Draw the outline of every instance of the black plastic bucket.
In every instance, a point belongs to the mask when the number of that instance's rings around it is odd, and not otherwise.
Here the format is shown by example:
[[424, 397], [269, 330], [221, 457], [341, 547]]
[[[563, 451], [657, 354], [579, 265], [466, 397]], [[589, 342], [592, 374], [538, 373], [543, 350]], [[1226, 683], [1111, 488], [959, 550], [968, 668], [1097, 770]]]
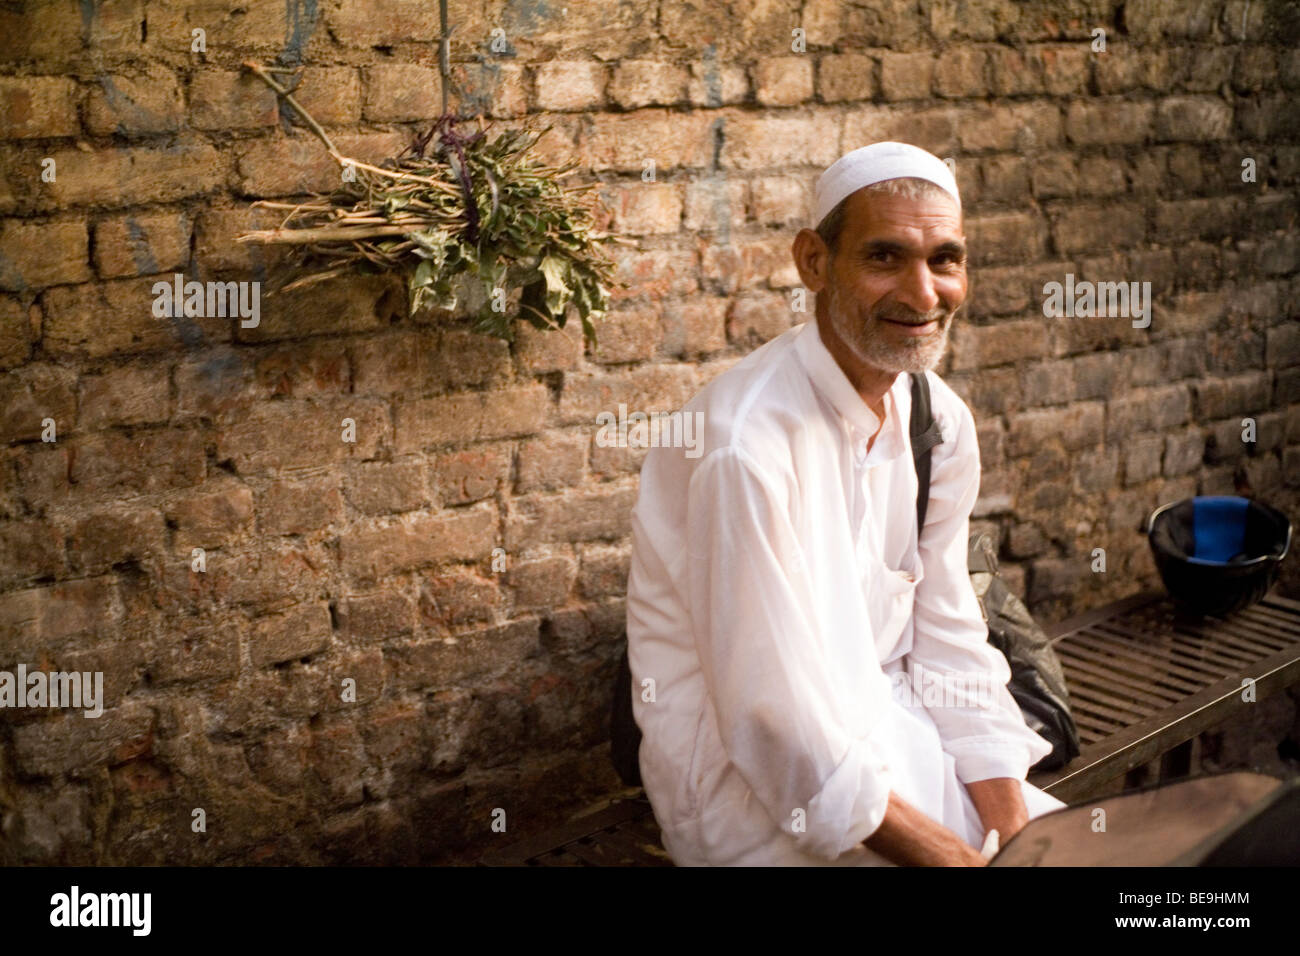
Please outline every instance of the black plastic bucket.
[[1221, 616], [1238, 611], [1260, 600], [1276, 580], [1280, 563], [1289, 551], [1292, 524], [1280, 511], [1258, 501], [1232, 496], [1201, 496], [1182, 500], [1159, 507], [1148, 518], [1145, 528], [1158, 571], [1170, 595], [1182, 607], [1193, 614]]

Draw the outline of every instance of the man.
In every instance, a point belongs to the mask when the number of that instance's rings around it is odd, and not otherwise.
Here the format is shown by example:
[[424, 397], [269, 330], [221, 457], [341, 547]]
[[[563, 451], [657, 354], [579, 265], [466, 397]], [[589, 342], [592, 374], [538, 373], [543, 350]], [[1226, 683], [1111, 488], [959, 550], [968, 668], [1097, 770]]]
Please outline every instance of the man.
[[[643, 780], [669, 853], [678, 865], [982, 865], [996, 838], [1009, 839], [1028, 819], [1064, 805], [1024, 781], [1028, 768], [1051, 748], [1026, 725], [1005, 685], [1011, 673], [991, 645], [966, 567], [969, 519], [979, 488], [979, 454], [973, 418], [963, 401], [931, 370], [943, 356], [951, 323], [967, 292], [966, 253], [956, 180], [938, 157], [905, 143], [879, 143], [849, 152], [817, 181], [815, 230], [801, 229], [791, 250], [805, 286], [816, 293], [816, 316], [759, 348], [709, 384], [683, 410], [703, 414], [704, 440], [693, 456], [672, 448], [651, 449], [642, 468], [628, 592], [628, 635]], [[911, 397], [909, 372], [925, 372], [943, 441], [933, 449], [930, 497], [923, 530], [916, 529], [916, 479], [908, 434]], [[921, 671], [952, 686], [985, 686], [988, 694], [900, 694]]]

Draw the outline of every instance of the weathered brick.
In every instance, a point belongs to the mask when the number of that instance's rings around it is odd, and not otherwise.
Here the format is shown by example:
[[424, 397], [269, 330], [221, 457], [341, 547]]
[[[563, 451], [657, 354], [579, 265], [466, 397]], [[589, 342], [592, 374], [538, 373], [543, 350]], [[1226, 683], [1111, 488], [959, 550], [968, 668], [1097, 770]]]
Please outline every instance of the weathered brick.
[[160, 640], [153, 650], [149, 668], [152, 683], [162, 686], [169, 684], [219, 680], [232, 678], [238, 673], [239, 661], [240, 631], [233, 625], [184, 628], [168, 632], [165, 640]]
[[77, 113], [77, 86], [70, 78], [55, 76], [0, 76], [0, 139], [48, 138], [77, 135], [80, 126]]
[[749, 93], [749, 82], [746, 70], [740, 64], [720, 63], [714, 59], [706, 62], [693, 61], [689, 64], [690, 74], [687, 93], [689, 102], [694, 106], [714, 108], [743, 102]]
[[535, 434], [543, 429], [551, 403], [546, 386], [533, 384], [482, 392], [465, 393], [404, 403], [396, 408], [396, 448], [401, 453], [408, 453], [443, 444]]
[[573, 586], [577, 570], [576, 562], [568, 556], [558, 555], [549, 557], [520, 561], [511, 567], [506, 577], [506, 583], [513, 592], [515, 609], [538, 608], [548, 608], [564, 604]]
[[324, 651], [330, 646], [332, 631], [330, 612], [326, 604], [313, 602], [300, 605], [286, 612], [261, 619], [256, 622], [248, 641], [250, 660], [254, 668], [314, 655]]
[[581, 329], [575, 322], [560, 329], [538, 329], [525, 321], [515, 323], [515, 350], [521, 370], [530, 374], [558, 371], [573, 368], [583, 355], [583, 339]]
[[645, 170], [647, 160], [653, 159], [658, 173], [686, 167], [701, 168], [707, 166], [713, 150], [711, 130], [712, 121], [707, 113], [684, 113], [655, 108], [647, 108], [626, 114], [598, 114], [592, 131], [584, 136], [581, 146], [593, 171], [617, 170], [640, 173]]
[[1165, 452], [1163, 466], [1164, 476], [1172, 478], [1200, 469], [1206, 448], [1206, 437], [1200, 428], [1194, 427], [1165, 436]]
[[610, 364], [649, 359], [655, 355], [662, 335], [659, 313], [655, 310], [643, 309], [611, 312], [596, 324], [597, 336], [597, 345], [591, 357], [597, 361]]
[[864, 54], [850, 52], [839, 54], [827, 54], [821, 57], [818, 63], [817, 80], [817, 90], [822, 102], [870, 101], [876, 93], [876, 84], [875, 80], [876, 62], [873, 58]]
[[294, 92], [294, 97], [302, 107], [324, 126], [354, 124], [360, 119], [362, 107], [362, 85], [358, 70], [349, 66], [323, 67], [310, 66], [303, 69]]
[[190, 258], [191, 221], [187, 215], [172, 213], [151, 215], [129, 215], [100, 221], [95, 227], [94, 256], [97, 273], [104, 278], [145, 275], [184, 269]]
[[[330, 190], [341, 184], [344, 170], [325, 150], [321, 143], [308, 132], [301, 132], [291, 138], [280, 136], [255, 140], [237, 153], [236, 166], [239, 188], [244, 194], [260, 198]], [[400, 152], [407, 144], [407, 137], [399, 133], [363, 133], [359, 134], [343, 134], [333, 137], [336, 147], [342, 155], [362, 162], [377, 163]]]
[[162, 516], [157, 509], [126, 506], [93, 513], [80, 520], [71, 530], [67, 541], [69, 565], [79, 573], [95, 573], [104, 571], [117, 564], [131, 561], [144, 562], [161, 554], [164, 541], [164, 529]]
[[173, 71], [159, 64], [149, 64], [138, 74], [101, 74], [87, 101], [86, 125], [91, 133], [100, 136], [118, 135], [135, 136], [176, 132], [185, 119], [185, 107], [177, 77]]
[[498, 511], [492, 504], [480, 504], [471, 508], [430, 514], [417, 514], [384, 526], [367, 529], [354, 527], [340, 537], [340, 553], [344, 571], [353, 577], [363, 579], [382, 578], [394, 573], [451, 560], [468, 561], [480, 560], [487, 556], [496, 541]]
[[129, 704], [106, 710], [96, 719], [86, 719], [77, 712], [63, 714], [57, 719], [29, 724], [15, 729], [13, 736], [15, 760], [23, 772], [36, 776], [52, 776], [57, 774], [80, 775], [101, 766], [111, 766], [149, 751], [155, 719], [153, 711], [143, 704]]
[[[689, 78], [685, 67], [676, 64], [653, 60], [624, 60], [616, 66], [608, 86], [608, 92], [610, 99], [624, 109], [630, 110], [652, 105], [669, 106], [677, 105], [685, 99]], [[598, 90], [599, 75], [591, 77]]]
[[351, 638], [375, 643], [392, 638], [412, 635], [415, 628], [415, 604], [405, 595], [395, 590], [384, 590], [371, 593], [352, 595], [339, 605], [340, 631]]
[[343, 516], [343, 500], [336, 477], [322, 476], [297, 480], [281, 480], [270, 483], [258, 495], [257, 513], [259, 530], [264, 534], [309, 534], [341, 520]]
[[813, 63], [810, 57], [802, 55], [765, 57], [759, 59], [753, 69], [753, 81], [756, 99], [759, 104], [770, 107], [793, 106], [811, 99], [813, 91]]
[[988, 55], [984, 49], [958, 46], [950, 48], [938, 57], [934, 65], [934, 91], [940, 96], [947, 98], [960, 98], [984, 95], [988, 90], [987, 72]]
[[218, 432], [216, 445], [218, 460], [229, 460], [240, 475], [319, 465], [322, 461], [364, 460], [373, 458], [380, 447], [388, 445], [391, 441], [388, 408], [372, 400], [354, 399], [315, 405], [297, 401], [273, 402], [257, 406], [244, 418]]
[[386, 514], [414, 510], [425, 506], [428, 502], [426, 466], [419, 462], [383, 463], [363, 463], [351, 472], [345, 484], [348, 502], [359, 511], [369, 514]]
[[31, 311], [16, 298], [7, 296], [0, 296], [0, 370], [22, 364], [28, 360], [35, 336], [31, 316]]
[[1064, 130], [1069, 141], [1078, 145], [1092, 145], [1142, 143], [1150, 133], [1155, 111], [1150, 102], [1130, 102], [1121, 100], [1113, 102], [1077, 101], [1067, 109]]
[[929, 97], [935, 65], [933, 55], [926, 53], [897, 53], [887, 52], [881, 55], [881, 90], [885, 99], [893, 101], [900, 100], [924, 99]]
[[0, 441], [13, 442], [41, 438], [46, 428], [45, 420], [54, 419], [54, 439], [59, 439], [74, 428], [76, 421], [76, 407], [73, 372], [61, 367], [41, 364], [27, 366], [0, 377]]
[[202, 481], [206, 473], [205, 437], [201, 431], [167, 430], [135, 433], [130, 435], [109, 433], [78, 440], [72, 447], [71, 481], [88, 491], [103, 492], [126, 490], [138, 494], [191, 486]]
[[83, 377], [79, 384], [79, 405], [81, 425], [86, 428], [97, 428], [109, 425], [140, 424], [166, 421], [171, 415], [170, 376], [168, 367], [138, 364], [109, 370], [103, 374]]
[[435, 640], [401, 646], [386, 654], [387, 682], [390, 686], [413, 690], [441, 690], [463, 683], [471, 685], [510, 673], [526, 659], [540, 650], [538, 619], [529, 618], [507, 624], [481, 628], [457, 635], [454, 641]]
[[629, 546], [596, 544], [583, 545], [577, 583], [582, 596], [591, 599], [626, 594], [631, 551]]
[[1131, 486], [1158, 477], [1161, 473], [1163, 452], [1165, 443], [1161, 437], [1152, 437], [1134, 436], [1124, 443], [1125, 458], [1124, 463], [1124, 485]]
[[58, 527], [47, 521], [0, 521], [0, 587], [33, 579], [62, 577], [64, 568], [64, 536]]
[[0, 290], [28, 292], [51, 286], [82, 282], [90, 279], [87, 225], [79, 221], [38, 224], [8, 219], [0, 232]]
[[676, 184], [660, 183], [649, 184], [639, 183], [626, 187], [613, 186], [602, 191], [602, 199], [613, 215], [613, 228], [625, 235], [675, 234], [681, 227], [683, 200], [681, 190]]
[[990, 367], [1019, 361], [1024, 358], [1042, 357], [1047, 351], [1047, 320], [1039, 318], [1018, 321], [1002, 322], [993, 325], [981, 326], [959, 323], [951, 333], [954, 353], [954, 369], [960, 371]]
[[1046, 226], [1038, 216], [1022, 213], [1007, 213], [967, 218], [966, 223], [967, 234], [975, 265], [989, 265], [1007, 263], [1022, 264], [1042, 258], [1046, 243]]
[[[688, 230], [711, 235], [729, 236], [732, 230], [743, 229], [746, 218], [747, 197], [751, 194], [750, 184], [740, 180], [719, 175], [706, 175], [686, 183], [682, 225]], [[794, 186], [799, 185], [786, 179]]]
[[377, 122], [430, 121], [441, 113], [441, 77], [437, 69], [406, 63], [388, 63], [367, 67], [363, 71], [365, 86], [363, 112], [366, 119]]
[[421, 622], [450, 627], [475, 622], [491, 622], [494, 618], [496, 609], [501, 602], [501, 595], [496, 583], [469, 570], [455, 569], [447, 573], [428, 577], [422, 587], [418, 606]]
[[330, 31], [345, 45], [363, 47], [383, 46], [415, 41], [435, 42], [440, 33], [438, 10], [418, 0], [343, 0], [328, 10], [327, 20]]
[[115, 633], [124, 613], [119, 587], [115, 578], [106, 576], [74, 580], [0, 594], [0, 647], [14, 663], [33, 660], [42, 651], [78, 634], [90, 633], [104, 638]]
[[617, 538], [629, 532], [631, 512], [636, 497], [635, 489], [615, 486], [586, 492], [571, 492], [554, 495], [530, 495], [515, 499], [513, 511], [506, 520], [506, 550], [513, 551], [538, 544], [559, 541], [582, 541]]
[[518, 456], [518, 471], [515, 486], [515, 493], [524, 494], [534, 491], [554, 490], [579, 484], [583, 478], [590, 437], [585, 433], [551, 433], [521, 444]]
[[598, 62], [567, 60], [542, 63], [535, 69], [536, 95], [536, 105], [538, 109], [559, 111], [568, 110], [588, 110], [598, 107], [603, 104], [607, 79], [606, 67]]
[[1138, 390], [1122, 398], [1113, 399], [1108, 403], [1106, 428], [1108, 441], [1122, 441], [1136, 436], [1168, 429], [1188, 423], [1191, 413], [1191, 401], [1188, 387], [1181, 385], [1171, 385], [1163, 387]]
[[58, 178], [31, 191], [42, 197], [42, 207], [62, 209], [80, 205], [116, 207], [146, 203], [168, 202], [211, 192], [224, 184], [228, 165], [225, 154], [206, 142], [183, 138], [168, 149], [131, 148], [127, 149], [63, 150], [52, 153]]
[[492, 497], [500, 485], [508, 480], [510, 469], [510, 453], [503, 446], [479, 446], [472, 449], [451, 452], [437, 456], [432, 463], [429, 480], [435, 496], [443, 506], [466, 504]]
[[1053, 105], [1038, 103], [1015, 103], [1007, 105], [982, 105], [962, 109], [957, 129], [963, 151], [990, 150], [1024, 152], [1054, 146], [1061, 142], [1061, 110]]
[[795, 316], [787, 302], [779, 296], [768, 295], [760, 297], [745, 297], [732, 300], [728, 307], [726, 329], [728, 340], [734, 343], [757, 345], [776, 337], [789, 329], [794, 324]]
[[1269, 404], [1269, 376], [1263, 372], [1253, 372], [1224, 379], [1206, 379], [1192, 383], [1192, 392], [1195, 397], [1197, 419], [1204, 421], [1238, 414], [1257, 413], [1267, 409]]
[[1160, 142], [1180, 141], [1201, 142], [1226, 138], [1232, 130], [1233, 109], [1218, 98], [1203, 96], [1170, 97], [1160, 101], [1155, 119], [1155, 137]]
[[[828, 111], [814, 110], [808, 112], [740, 113], [731, 119], [720, 157], [721, 165], [729, 169], [748, 170], [769, 169], [810, 164], [827, 167], [839, 156], [840, 137], [837, 117]], [[705, 165], [693, 161], [690, 165]]]
[[1095, 446], [1102, 439], [1105, 408], [1101, 402], [1080, 402], [1061, 408], [1027, 410], [1012, 417], [1008, 434], [1010, 454], [1014, 457], [1030, 454], [1042, 444], [1058, 441], [1069, 451]]
[[616, 412], [620, 403], [626, 404], [631, 411], [671, 411], [679, 408], [690, 398], [694, 388], [694, 372], [690, 366], [652, 365], [635, 369], [606, 374], [575, 374], [567, 377], [560, 401], [560, 416], [563, 423], [595, 426], [597, 414], [604, 410]]
[[186, 493], [168, 505], [165, 512], [169, 523], [175, 528], [174, 545], [179, 552], [189, 553], [193, 547], [214, 548], [238, 539], [251, 528], [254, 511], [254, 496], [249, 488], [236, 481], [219, 480]]

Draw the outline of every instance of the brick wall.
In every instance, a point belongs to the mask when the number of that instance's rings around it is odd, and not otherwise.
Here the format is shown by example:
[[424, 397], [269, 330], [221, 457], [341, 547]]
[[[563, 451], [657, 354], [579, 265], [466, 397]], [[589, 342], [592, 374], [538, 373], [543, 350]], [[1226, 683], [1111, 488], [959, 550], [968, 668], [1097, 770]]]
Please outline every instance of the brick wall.
[[[153, 317], [152, 284], [181, 270], [191, 279], [264, 280], [275, 258], [232, 237], [265, 220], [248, 202], [329, 187], [339, 174], [312, 136], [281, 127], [273, 95], [238, 70], [245, 58], [306, 64], [301, 97], [347, 154], [378, 161], [440, 109], [437, 4], [402, 0], [259, 3], [51, 1], [0, 6], [0, 437], [0, 669], [103, 671], [107, 709], [100, 719], [31, 709], [5, 711], [0, 722], [0, 860], [7, 862], [402, 862], [460, 859], [491, 840], [492, 810], [505, 809], [509, 835], [533, 830], [614, 786], [604, 744], [609, 688], [623, 623], [629, 523], [641, 453], [593, 444], [598, 411], [673, 409], [734, 360], [795, 322], [790, 240], [809, 215], [812, 181], [839, 154], [875, 139], [905, 139], [955, 160], [973, 253], [972, 297], [943, 372], [976, 412], [985, 470], [976, 523], [997, 532], [1010, 580], [1047, 621], [1156, 583], [1137, 523], [1150, 508], [1172, 498], [1244, 488], [1300, 516], [1300, 338], [1296, 236], [1300, 19], [1293, 4], [1250, 2], [971, 2], [610, 3], [451, 2], [458, 101], [510, 124], [528, 112], [554, 120], [545, 151], [600, 179], [614, 229], [640, 241], [619, 254], [626, 281], [593, 355], [573, 336], [521, 330], [514, 344], [475, 336], [462, 323], [408, 316], [401, 282], [349, 279], [263, 302], [262, 323]], [[1148, 330], [1121, 319], [1044, 319], [1041, 287], [1069, 273], [1081, 279], [1151, 282], [1156, 302]], [[1241, 418], [1257, 419], [1257, 443], [1240, 441]], [[1093, 548], [1106, 549], [1107, 572], [1091, 571]], [[1256, 161], [1257, 183], [1241, 181], [1243, 158]], [[1106, 30], [1106, 52], [1093, 52], [1093, 28]]]

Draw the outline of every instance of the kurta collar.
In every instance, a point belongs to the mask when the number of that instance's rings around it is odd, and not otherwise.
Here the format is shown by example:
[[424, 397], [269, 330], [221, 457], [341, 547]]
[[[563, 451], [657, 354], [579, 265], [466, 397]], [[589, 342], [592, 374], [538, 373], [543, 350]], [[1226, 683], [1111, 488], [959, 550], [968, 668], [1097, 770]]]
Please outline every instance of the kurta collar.
[[[831, 405], [848, 425], [853, 433], [854, 448], [860, 457], [864, 454], [866, 441], [880, 428], [880, 420], [863, 400], [822, 340], [816, 317], [807, 320], [795, 343], [796, 351], [815, 388]], [[899, 382], [909, 378], [900, 373], [883, 396], [885, 407], [886, 427], [882, 428], [871, 450], [871, 460], [886, 460], [904, 452], [900, 427], [890, 426], [890, 420], [899, 421]]]

